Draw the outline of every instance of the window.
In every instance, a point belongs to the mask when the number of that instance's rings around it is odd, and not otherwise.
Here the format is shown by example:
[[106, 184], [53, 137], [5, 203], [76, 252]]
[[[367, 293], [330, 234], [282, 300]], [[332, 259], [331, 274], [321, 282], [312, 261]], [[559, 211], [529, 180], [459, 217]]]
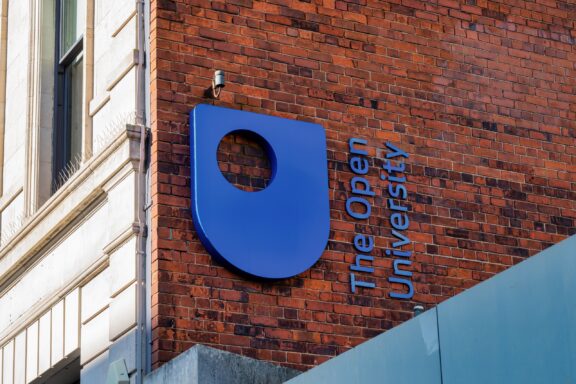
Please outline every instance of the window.
[[83, 53], [86, 7], [86, 0], [56, 0], [55, 51], [55, 99], [52, 155], [53, 159], [52, 180], [52, 194], [56, 191], [71, 175], [80, 163], [82, 154], [83, 110]]

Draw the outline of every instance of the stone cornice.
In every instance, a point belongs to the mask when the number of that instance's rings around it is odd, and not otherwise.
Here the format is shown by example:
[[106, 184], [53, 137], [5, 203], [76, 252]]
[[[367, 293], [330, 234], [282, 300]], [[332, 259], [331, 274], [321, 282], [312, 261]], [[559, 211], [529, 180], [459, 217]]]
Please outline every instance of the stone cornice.
[[18, 271], [26, 268], [39, 252], [64, 234], [63, 230], [71, 223], [82, 216], [87, 208], [96, 201], [105, 197], [107, 187], [113, 179], [124, 173], [135, 170], [140, 159], [140, 147], [141, 128], [133, 125], [127, 125], [125, 130], [118, 134], [105, 149], [82, 165], [78, 171], [37, 211], [25, 221], [18, 233], [9, 240], [0, 250], [0, 292], [4, 291], [18, 275]]

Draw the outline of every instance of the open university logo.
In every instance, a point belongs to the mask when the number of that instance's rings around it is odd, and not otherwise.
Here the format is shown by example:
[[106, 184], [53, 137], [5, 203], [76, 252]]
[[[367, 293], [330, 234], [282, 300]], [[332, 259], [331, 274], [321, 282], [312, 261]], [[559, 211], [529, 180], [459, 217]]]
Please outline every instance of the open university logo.
[[[191, 185], [193, 218], [196, 229], [203, 244], [212, 256], [228, 267], [254, 277], [269, 279], [280, 279], [294, 276], [310, 268], [321, 256], [328, 241], [330, 221], [325, 131], [321, 125], [208, 105], [197, 105], [190, 114]], [[272, 180], [266, 189], [256, 192], [247, 192], [234, 187], [222, 174], [218, 166], [217, 154], [219, 143], [226, 135], [236, 131], [246, 131], [257, 134], [267, 142], [269, 154], [272, 164]]]

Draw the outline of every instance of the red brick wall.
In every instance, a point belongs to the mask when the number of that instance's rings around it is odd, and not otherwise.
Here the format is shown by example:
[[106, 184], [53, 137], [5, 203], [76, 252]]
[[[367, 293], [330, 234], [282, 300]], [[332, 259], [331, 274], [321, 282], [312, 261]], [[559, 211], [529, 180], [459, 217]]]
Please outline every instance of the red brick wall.
[[[153, 361], [156, 367], [197, 342], [303, 369], [313, 366], [410, 318], [415, 303], [431, 306], [573, 234], [576, 217], [576, 6], [572, 1], [538, 0], [428, 0], [349, 0], [262, 1], [152, 0], [152, 53], [153, 291]], [[255, 282], [236, 275], [215, 264], [199, 242], [190, 216], [188, 113], [196, 104], [210, 102], [202, 97], [215, 69], [225, 69], [228, 83], [216, 105], [317, 122], [326, 128], [328, 147], [332, 226], [328, 248], [314, 268], [293, 279], [272, 283]], [[345, 213], [344, 202], [350, 194], [347, 140], [353, 137], [368, 139], [372, 159], [387, 139], [410, 153], [408, 176], [411, 225], [409, 235], [413, 242], [415, 295], [411, 303], [388, 299], [391, 260], [383, 253], [389, 242], [390, 225], [377, 169], [370, 171], [377, 194], [370, 223], [355, 222]], [[356, 232], [372, 233], [377, 237], [375, 282], [379, 288], [350, 294], [349, 266], [353, 261], [352, 239]]]

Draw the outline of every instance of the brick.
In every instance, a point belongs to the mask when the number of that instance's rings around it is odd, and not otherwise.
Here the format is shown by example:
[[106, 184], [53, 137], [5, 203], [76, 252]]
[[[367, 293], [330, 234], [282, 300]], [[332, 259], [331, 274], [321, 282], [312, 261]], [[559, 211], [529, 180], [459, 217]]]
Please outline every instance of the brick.
[[[532, 2], [496, 3], [483, 0], [438, 0], [432, 8], [416, 0], [369, 1], [272, 1], [229, 0], [208, 2], [175, 0], [154, 2], [151, 41], [152, 179], [153, 366], [162, 364], [193, 343], [203, 343], [305, 370], [410, 318], [412, 305], [424, 304], [428, 309], [574, 233], [576, 188], [576, 124], [572, 84], [575, 77], [573, 7], [569, 1], [547, 2], [545, 7], [534, 7]], [[332, 223], [328, 249], [313, 268], [296, 277], [278, 282], [253, 281], [229, 271], [212, 259], [199, 241], [190, 217], [189, 110], [201, 102], [321, 123], [327, 134]], [[411, 153], [406, 165], [410, 230], [415, 262], [413, 268], [416, 294], [410, 303], [388, 300], [391, 260], [384, 253], [391, 242], [384, 187], [377, 178], [382, 161], [373, 159], [387, 140]], [[353, 136], [368, 139], [371, 182], [376, 192], [371, 220], [361, 225], [348, 217], [345, 206], [351, 176], [347, 141]], [[352, 296], [349, 285], [349, 265], [355, 256], [351, 240], [359, 230], [375, 237], [375, 288]], [[230, 178], [260, 189], [264, 186], [258, 150], [237, 153], [240, 143], [220, 162]], [[206, 100], [203, 95], [214, 69], [225, 69], [228, 81], [220, 100]]]

